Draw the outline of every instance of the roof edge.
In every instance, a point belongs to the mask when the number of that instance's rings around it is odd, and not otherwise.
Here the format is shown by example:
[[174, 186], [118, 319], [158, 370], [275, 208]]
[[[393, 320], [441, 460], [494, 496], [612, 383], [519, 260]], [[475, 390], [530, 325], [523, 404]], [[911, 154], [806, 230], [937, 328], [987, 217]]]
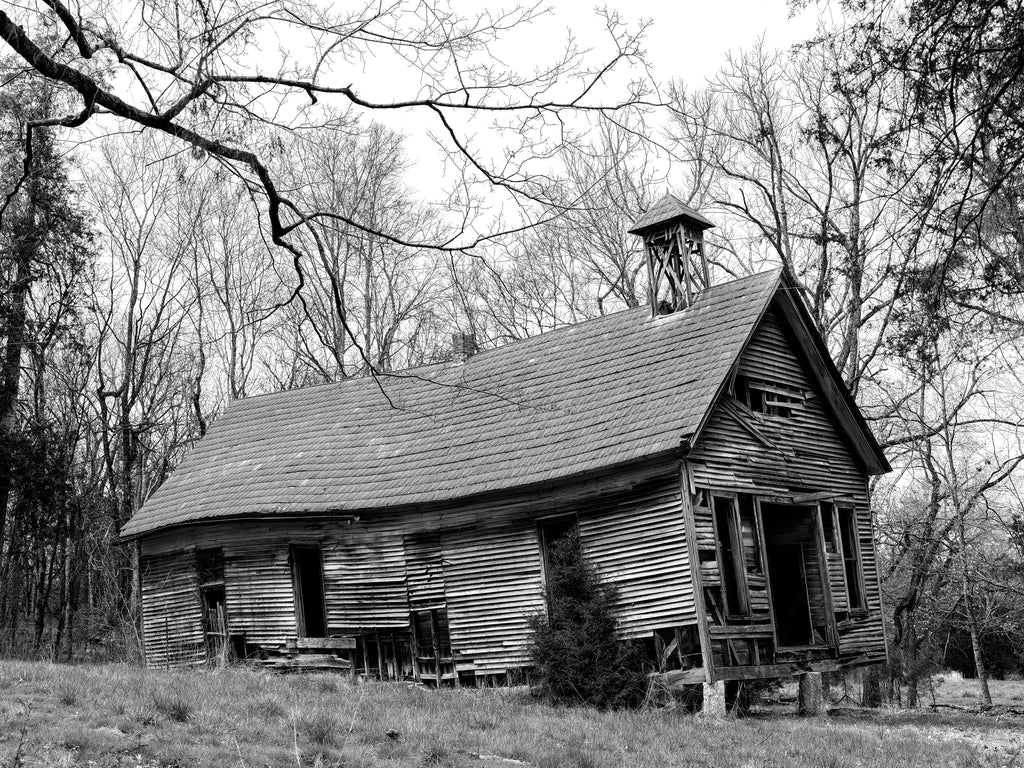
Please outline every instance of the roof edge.
[[[680, 444], [670, 449], [648, 453], [620, 462], [548, 479], [540, 482], [508, 488], [496, 489], [460, 496], [455, 496], [429, 501], [349, 509], [297, 510], [265, 513], [251, 512], [187, 520], [126, 534], [119, 531], [118, 538], [122, 544], [129, 544], [149, 536], [198, 525], [236, 522], [242, 520], [275, 520], [323, 518], [358, 518], [364, 515], [374, 515], [388, 512], [430, 510], [439, 507], [479, 503], [493, 497], [523, 501], [519, 496], [527, 497], [550, 488], [562, 486], [566, 483], [578, 483], [627, 470], [638, 465], [650, 465], [650, 471], [636, 476], [636, 481], [626, 485], [645, 480], [662, 472], [661, 462], [676, 461], [682, 458], [683, 446], [680, 440]], [[121, 529], [127, 528], [131, 519]], [[597, 493], [604, 493], [604, 487]]]
[[774, 269], [777, 273], [774, 286], [767, 295], [762, 306], [759, 310], [756, 321], [752, 323], [740, 348], [730, 365], [725, 375], [718, 384], [714, 395], [700, 420], [696, 429], [687, 442], [694, 446], [710, 420], [715, 408], [727, 386], [732, 371], [749, 344], [751, 340], [763, 321], [773, 299], [780, 291], [784, 272], [784, 268], [779, 267]]
[[824, 393], [827, 404], [850, 439], [869, 475], [878, 475], [890, 472], [892, 468], [865, 419], [862, 412], [839, 373], [823, 339], [817, 331], [810, 313], [799, 294], [800, 286], [788, 270], [784, 270], [782, 280], [785, 290], [777, 290], [774, 298], [784, 296], [786, 300], [778, 302], [786, 321], [798, 342], [809, 355], [814, 354], [821, 364], [820, 369], [811, 365], [811, 372]]

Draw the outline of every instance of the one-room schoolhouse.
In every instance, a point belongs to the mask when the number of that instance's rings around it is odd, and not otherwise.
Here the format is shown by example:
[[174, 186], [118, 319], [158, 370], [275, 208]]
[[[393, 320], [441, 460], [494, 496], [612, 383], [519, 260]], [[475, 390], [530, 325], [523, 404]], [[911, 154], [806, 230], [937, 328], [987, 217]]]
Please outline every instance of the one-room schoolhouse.
[[362, 674], [462, 685], [518, 674], [529, 666], [529, 618], [545, 609], [545, 555], [554, 540], [576, 531], [584, 555], [616, 589], [619, 633], [644, 643], [654, 669], [677, 683], [706, 683], [839, 670], [886, 660], [868, 480], [890, 468], [823, 344], [792, 277], [780, 269], [710, 285], [702, 234], [712, 223], [670, 195], [636, 223], [633, 232], [644, 239], [651, 289], [648, 304], [475, 353], [470, 342], [448, 363], [237, 400], [121, 532], [138, 550], [145, 657], [149, 666], [182, 665], [233, 654], [280, 664], [317, 660]]

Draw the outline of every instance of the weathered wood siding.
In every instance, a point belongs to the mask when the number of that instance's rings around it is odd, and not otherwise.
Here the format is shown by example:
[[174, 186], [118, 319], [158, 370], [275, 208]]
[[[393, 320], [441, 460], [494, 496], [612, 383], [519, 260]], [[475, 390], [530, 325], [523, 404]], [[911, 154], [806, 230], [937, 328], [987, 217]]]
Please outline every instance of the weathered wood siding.
[[405, 562], [402, 521], [394, 515], [381, 515], [337, 527], [334, 535], [322, 542], [325, 598], [329, 631], [355, 634], [364, 629], [407, 629], [409, 625], [408, 595], [405, 578]]
[[445, 604], [457, 668], [486, 675], [528, 664], [529, 618], [545, 609], [538, 521], [556, 514], [576, 516], [585, 553], [619, 592], [616, 610], [624, 637], [649, 637], [655, 629], [677, 627], [696, 621], [681, 505], [678, 466], [674, 461], [639, 472], [628, 472], [546, 492], [430, 510], [368, 515], [357, 521], [304, 520], [245, 522], [196, 526], [186, 533], [160, 533], [142, 541], [144, 556], [167, 559], [162, 583], [145, 575], [144, 603], [153, 620], [171, 610], [182, 625], [191, 627], [191, 642], [201, 644], [200, 601], [188, 547], [221, 547], [224, 557], [226, 608], [231, 632], [244, 632], [249, 643], [277, 648], [296, 633], [296, 610], [289, 552], [291, 544], [320, 544], [322, 555], [328, 632], [342, 634], [384, 629], [409, 630], [410, 607]]
[[[401, 537], [390, 523], [391, 534], [373, 541], [374, 535], [343, 520], [335, 521], [313, 519], [308, 521], [268, 521], [196, 526], [186, 534], [168, 531], [142, 540], [143, 557], [161, 563], [166, 560], [170, 580], [159, 581], [162, 571], [143, 572], [143, 612], [165, 613], [191, 627], [195, 638], [202, 641], [200, 605], [193, 560], [187, 548], [219, 547], [223, 550], [226, 612], [231, 633], [245, 633], [246, 643], [275, 648], [297, 633], [295, 597], [290, 557], [290, 544], [321, 545], [327, 620], [329, 633], [344, 633], [361, 628], [408, 628], [408, 605]], [[184, 591], [179, 585], [189, 583], [191, 592]], [[385, 520], [380, 531], [387, 532], [389, 525]], [[147, 636], [147, 654], [151, 642]]]
[[618, 592], [617, 618], [622, 636], [632, 638], [650, 636], [652, 629], [674, 627], [695, 623], [696, 615], [680, 493], [678, 471], [643, 485], [632, 492], [584, 507], [579, 516], [580, 535], [585, 554], [596, 566], [604, 579], [611, 583]]
[[609, 479], [562, 490], [546, 498], [479, 504], [443, 511], [438, 519], [451, 639], [458, 668], [486, 674], [528, 664], [529, 617], [544, 610], [541, 557], [538, 520], [560, 515], [576, 515], [584, 554], [618, 590], [617, 616], [623, 637], [649, 637], [655, 629], [685, 625], [696, 620], [685, 541], [677, 466], [671, 463], [654, 478], [638, 478], [634, 487], [627, 474], [612, 482], [626, 488], [608, 489]]
[[524, 518], [507, 509], [480, 525], [442, 532], [442, 548], [450, 635], [457, 668], [483, 674], [500, 672], [528, 663], [529, 617], [543, 610], [544, 604], [541, 577], [541, 561], [535, 521]]
[[142, 578], [142, 623], [146, 662], [151, 667], [175, 666], [201, 661], [205, 656], [200, 599], [193, 559], [189, 553], [179, 551], [160, 555], [143, 555], [141, 560]]
[[280, 540], [271, 534], [265, 533], [248, 541], [230, 539], [221, 545], [224, 550], [225, 600], [230, 632], [245, 632], [247, 643], [271, 646], [279, 645], [286, 637], [295, 635], [296, 613], [288, 546], [281, 546]]
[[[884, 645], [877, 567], [868, 500], [866, 474], [844, 442], [814, 389], [800, 359], [794, 351], [780, 316], [770, 309], [742, 356], [737, 368], [740, 375], [803, 390], [808, 397], [794, 408], [791, 418], [745, 412], [748, 422], [770, 445], [745, 428], [730, 410], [719, 403], [689, 457], [695, 488], [729, 489], [763, 495], [827, 491], [848, 499], [856, 513], [868, 616], [850, 619], [839, 626], [840, 653], [878, 652]], [[839, 561], [840, 574], [831, 569], [830, 585], [836, 595], [839, 579], [843, 578], [843, 597], [835, 601], [834, 610], [846, 610], [845, 582]]]

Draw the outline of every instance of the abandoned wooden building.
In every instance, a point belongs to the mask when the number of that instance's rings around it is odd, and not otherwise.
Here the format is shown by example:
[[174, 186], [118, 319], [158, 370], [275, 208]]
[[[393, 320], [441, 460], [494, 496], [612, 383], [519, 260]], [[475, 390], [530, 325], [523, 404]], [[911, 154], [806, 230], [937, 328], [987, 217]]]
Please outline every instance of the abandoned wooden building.
[[633, 229], [645, 242], [651, 288], [649, 304], [415, 370], [237, 400], [122, 532], [139, 550], [145, 655], [150, 666], [192, 663], [226, 651], [251, 657], [285, 659], [316, 650], [365, 674], [465, 684], [527, 667], [530, 616], [545, 609], [545, 547], [569, 530], [577, 531], [584, 554], [617, 590], [620, 636], [644, 641], [655, 666], [678, 682], [742, 680], [879, 663], [886, 655], [868, 488], [869, 476], [888, 471], [887, 462], [830, 359], [792, 278], [780, 269], [709, 286], [702, 235], [711, 223], [670, 195], [655, 206]]

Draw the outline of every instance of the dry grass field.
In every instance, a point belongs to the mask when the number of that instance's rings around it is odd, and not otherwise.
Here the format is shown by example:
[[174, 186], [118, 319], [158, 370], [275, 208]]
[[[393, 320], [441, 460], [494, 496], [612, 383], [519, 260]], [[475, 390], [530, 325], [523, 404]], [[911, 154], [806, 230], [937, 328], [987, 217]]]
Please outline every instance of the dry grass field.
[[[428, 690], [400, 684], [351, 684], [346, 678], [324, 675], [282, 676], [241, 668], [216, 671], [158, 672], [117, 665], [68, 667], [30, 662], [0, 662], [0, 767], [55, 766], [182, 766], [232, 766], [239, 768], [274, 766], [353, 766], [373, 768], [396, 766], [488, 766], [492, 768], [602, 768], [616, 766], [759, 766], [837, 768], [860, 766], [1024, 766], [1024, 721], [1010, 714], [977, 716], [951, 710], [914, 712], [839, 710], [824, 719], [804, 720], [782, 710], [714, 723], [670, 709], [629, 712], [546, 708], [511, 690]], [[969, 708], [973, 693], [972, 683], [947, 679], [936, 687], [936, 698]], [[997, 695], [1018, 710], [1024, 697], [1024, 683], [995, 683]]]

